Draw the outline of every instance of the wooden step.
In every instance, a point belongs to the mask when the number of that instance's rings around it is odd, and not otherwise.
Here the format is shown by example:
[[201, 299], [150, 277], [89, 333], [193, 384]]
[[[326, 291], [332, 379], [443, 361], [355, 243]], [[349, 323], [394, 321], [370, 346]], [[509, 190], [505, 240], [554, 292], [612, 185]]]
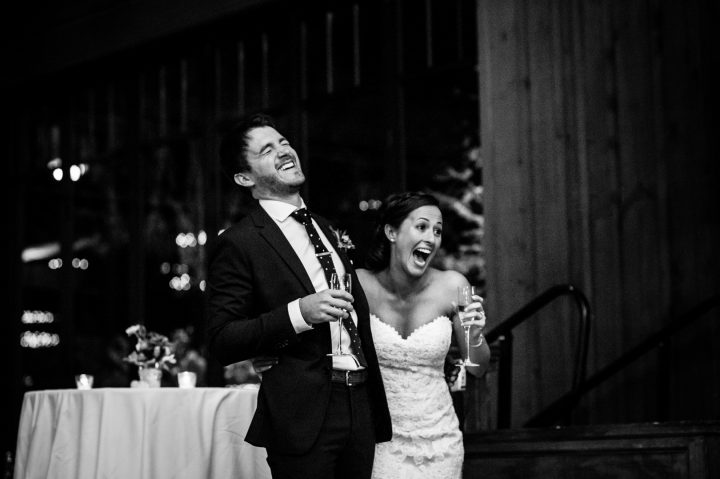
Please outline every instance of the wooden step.
[[465, 464], [463, 478], [492, 479], [574, 478], [591, 479], [625, 478], [720, 479], [720, 421], [697, 422], [607, 425], [543, 429], [501, 430], [465, 435]]

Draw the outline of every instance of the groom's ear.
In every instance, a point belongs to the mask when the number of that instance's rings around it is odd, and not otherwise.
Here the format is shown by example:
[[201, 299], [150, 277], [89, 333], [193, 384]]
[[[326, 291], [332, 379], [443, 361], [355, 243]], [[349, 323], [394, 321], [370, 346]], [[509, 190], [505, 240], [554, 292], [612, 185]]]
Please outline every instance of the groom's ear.
[[254, 186], [255, 182], [254, 181], [248, 174], [244, 173], [237, 173], [234, 175], [234, 179], [235, 183], [239, 185], [245, 187], [249, 187], [247, 188]]

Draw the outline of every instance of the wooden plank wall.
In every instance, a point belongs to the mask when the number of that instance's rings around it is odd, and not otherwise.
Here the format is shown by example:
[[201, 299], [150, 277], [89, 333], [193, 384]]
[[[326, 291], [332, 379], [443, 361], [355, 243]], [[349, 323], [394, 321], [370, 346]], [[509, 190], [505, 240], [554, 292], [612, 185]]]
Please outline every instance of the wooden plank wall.
[[[710, 114], [717, 105], [717, 84], [710, 75], [719, 58], [710, 50], [712, 18], [717, 22], [717, 6], [702, 0], [680, 3], [651, 0], [611, 1], [507, 0], [478, 0], [478, 21], [481, 145], [485, 164], [488, 309], [491, 327], [553, 284], [573, 283], [588, 295], [595, 313], [589, 359], [590, 375], [612, 361], [672, 319], [720, 290], [718, 251], [720, 236], [717, 208], [718, 161]], [[720, 417], [720, 364], [708, 338], [717, 338], [719, 312], [715, 312], [589, 395], [582, 403], [575, 420], [600, 423]], [[569, 388], [577, 323], [568, 305], [555, 304], [515, 332], [513, 426], [518, 426]]]

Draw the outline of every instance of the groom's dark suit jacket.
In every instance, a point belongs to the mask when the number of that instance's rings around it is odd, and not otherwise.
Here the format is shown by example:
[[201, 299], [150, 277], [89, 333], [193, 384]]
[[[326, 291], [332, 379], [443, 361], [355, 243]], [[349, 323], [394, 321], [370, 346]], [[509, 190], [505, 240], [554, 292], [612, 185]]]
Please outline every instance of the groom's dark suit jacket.
[[[331, 345], [329, 324], [315, 325], [313, 330], [296, 334], [289, 318], [287, 306], [291, 301], [316, 292], [302, 263], [279, 228], [259, 205], [237, 224], [223, 232], [211, 249], [208, 286], [209, 312], [208, 338], [210, 352], [224, 365], [263, 355], [277, 355], [280, 362], [263, 374], [256, 412], [246, 436], [248, 443], [273, 449], [280, 453], [300, 454], [308, 450], [315, 441], [324, 419], [330, 395]], [[366, 420], [374, 422], [377, 443], [391, 439], [391, 423], [381, 376], [370, 330], [368, 303], [353, 268], [342, 250], [336, 249], [346, 268], [353, 276], [353, 305], [357, 313], [359, 333], [368, 365], [369, 376], [366, 383], [373, 415]], [[323, 218], [312, 215], [330, 241], [334, 238]]]

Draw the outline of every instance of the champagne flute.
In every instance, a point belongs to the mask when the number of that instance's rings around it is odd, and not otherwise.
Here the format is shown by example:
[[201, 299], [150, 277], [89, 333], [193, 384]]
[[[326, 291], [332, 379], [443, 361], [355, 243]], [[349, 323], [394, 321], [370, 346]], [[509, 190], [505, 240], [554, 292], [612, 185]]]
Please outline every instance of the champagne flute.
[[[352, 284], [352, 276], [349, 274], [340, 275], [332, 272], [329, 285], [330, 289], [343, 290], [351, 294]], [[338, 328], [338, 345], [335, 353], [328, 354], [328, 356], [352, 356], [352, 354], [343, 351], [342, 341], [343, 321], [339, 317], [337, 320]]]
[[[474, 286], [467, 285], [458, 288], [458, 301], [457, 306], [459, 319], [464, 329], [466, 348], [466, 357], [463, 361], [464, 366], [479, 366], [470, 360], [470, 329], [474, 326], [478, 326], [482, 323], [472, 315], [469, 315], [466, 311], [469, 305], [476, 301], [472, 298], [477, 294]], [[476, 346], [482, 345], [484, 339], [481, 333], [480, 341]], [[481, 315], [485, 315], [481, 305], [478, 311]]]

